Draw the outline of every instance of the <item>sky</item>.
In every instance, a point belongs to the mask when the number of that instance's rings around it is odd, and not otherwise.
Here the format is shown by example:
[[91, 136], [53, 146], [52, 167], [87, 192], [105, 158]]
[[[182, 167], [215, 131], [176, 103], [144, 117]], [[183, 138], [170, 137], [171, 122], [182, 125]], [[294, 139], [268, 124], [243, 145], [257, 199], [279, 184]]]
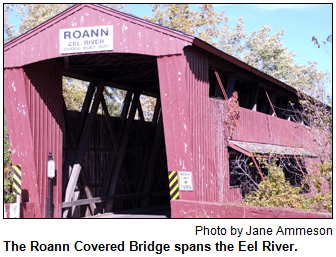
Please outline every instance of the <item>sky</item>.
[[[272, 30], [272, 34], [285, 27], [285, 34], [282, 38], [283, 46], [287, 46], [289, 51], [292, 51], [297, 54], [296, 59], [297, 63], [304, 65], [311, 61], [318, 62], [318, 70], [332, 72], [332, 48], [330, 43], [328, 43], [329, 49], [329, 54], [325, 49], [317, 47], [312, 41], [313, 35], [320, 41], [325, 41], [332, 32], [332, 4], [214, 4], [215, 11], [218, 12], [225, 10], [225, 15], [228, 19], [230, 28], [231, 29], [236, 25], [238, 18], [242, 16], [244, 20], [245, 29], [249, 34], [254, 30], [259, 30], [264, 24], [269, 25]], [[128, 4], [126, 8], [131, 9], [131, 14], [141, 18], [145, 15], [151, 16], [152, 9], [150, 4]], [[198, 10], [198, 4], [191, 5], [192, 10]], [[331, 84], [328, 87], [331, 92]]]
[[[285, 27], [285, 34], [282, 38], [283, 46], [287, 46], [289, 51], [292, 50], [297, 54], [296, 61], [300, 64], [304, 65], [310, 61], [314, 61], [318, 63], [318, 70], [332, 72], [332, 48], [329, 42], [329, 54], [322, 48], [319, 49], [312, 41], [313, 35], [320, 41], [325, 41], [332, 32], [332, 4], [214, 4], [215, 11], [218, 12], [225, 10], [225, 16], [228, 17], [230, 29], [236, 26], [238, 18], [242, 16], [244, 20], [245, 29], [249, 34], [254, 30], [259, 30], [264, 24], [269, 25], [272, 30], [272, 34]], [[128, 4], [132, 14], [141, 18], [145, 15], [151, 16], [151, 6], [148, 4]], [[197, 11], [198, 7], [196, 3], [192, 8]]]

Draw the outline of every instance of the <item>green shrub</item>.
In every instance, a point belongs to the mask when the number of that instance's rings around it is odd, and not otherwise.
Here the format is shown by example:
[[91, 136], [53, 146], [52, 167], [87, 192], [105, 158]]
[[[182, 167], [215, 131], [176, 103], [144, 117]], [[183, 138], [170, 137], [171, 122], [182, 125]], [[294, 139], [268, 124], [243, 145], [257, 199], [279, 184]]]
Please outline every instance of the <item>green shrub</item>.
[[4, 170], [4, 203], [15, 203], [16, 201], [16, 197], [14, 193], [13, 192], [13, 173], [10, 168], [6, 167]]
[[265, 168], [269, 169], [268, 170], [268, 175], [264, 179], [259, 185], [258, 190], [253, 191], [245, 198], [245, 202], [250, 205], [259, 206], [284, 207], [291, 208], [310, 209], [304, 198], [300, 194], [301, 188], [290, 185], [289, 181], [286, 181], [284, 173], [282, 169], [278, 167], [274, 162], [271, 164], [264, 162]]
[[[300, 193], [303, 187], [307, 187], [307, 182], [302, 183], [301, 188], [290, 185], [289, 181], [286, 181], [283, 170], [275, 164], [274, 160], [272, 164], [268, 164], [266, 161], [261, 161], [264, 167], [268, 169], [268, 174], [259, 185], [258, 190], [252, 191], [249, 195], [245, 197], [244, 202], [249, 205], [258, 206], [283, 207], [315, 211], [323, 211], [332, 212], [332, 165], [330, 161], [320, 166], [320, 173], [313, 176], [309, 176], [310, 186], [312, 192], [308, 195]], [[328, 182], [329, 190], [322, 190], [323, 181]]]

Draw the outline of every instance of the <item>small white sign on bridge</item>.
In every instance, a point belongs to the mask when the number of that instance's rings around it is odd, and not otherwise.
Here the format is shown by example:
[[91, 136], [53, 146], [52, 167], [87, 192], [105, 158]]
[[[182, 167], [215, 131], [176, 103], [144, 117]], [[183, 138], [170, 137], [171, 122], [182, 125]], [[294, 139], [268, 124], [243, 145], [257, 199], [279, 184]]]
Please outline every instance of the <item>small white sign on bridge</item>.
[[179, 178], [179, 190], [182, 191], [193, 191], [192, 173], [193, 172], [185, 171], [180, 171], [178, 172]]
[[62, 54], [88, 52], [106, 51], [113, 50], [113, 25], [108, 25], [104, 26], [87, 27], [77, 28], [61, 29], [59, 34], [60, 46], [60, 54]]

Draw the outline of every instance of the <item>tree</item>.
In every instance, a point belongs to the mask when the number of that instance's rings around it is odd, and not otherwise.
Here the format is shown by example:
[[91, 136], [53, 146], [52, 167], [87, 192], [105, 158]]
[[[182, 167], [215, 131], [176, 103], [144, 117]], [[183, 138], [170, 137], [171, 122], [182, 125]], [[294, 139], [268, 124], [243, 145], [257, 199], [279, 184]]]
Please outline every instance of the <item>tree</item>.
[[[326, 85], [330, 83], [330, 75], [326, 72], [318, 71], [316, 62], [309, 62], [305, 65], [298, 64], [295, 59], [296, 55], [293, 51], [289, 51], [287, 47], [283, 46], [281, 40], [285, 33], [285, 29], [279, 30], [272, 35], [270, 26], [263, 25], [260, 30], [256, 30], [249, 34], [243, 30], [243, 19], [242, 16], [232, 30], [226, 25], [223, 29], [219, 44], [222, 50], [240, 59], [244, 62], [284, 82], [297, 89], [301, 109], [296, 111], [295, 115], [301, 117], [310, 128], [310, 134], [315, 142], [316, 154], [319, 158], [320, 165], [311, 166], [308, 178], [314, 192], [312, 196], [305, 199], [298, 195], [299, 189], [291, 188], [283, 177], [284, 164], [280, 166], [270, 163], [266, 166], [269, 172], [265, 181], [252, 180], [253, 172], [247, 164], [247, 159], [241, 157], [237, 159], [231, 160], [231, 169], [233, 177], [239, 180], [242, 189], [246, 195], [250, 194], [245, 200], [250, 204], [257, 205], [292, 206], [295, 201], [304, 209], [326, 210], [331, 211], [331, 184], [332, 148], [331, 144], [332, 130], [331, 96], [327, 93]], [[328, 182], [329, 190], [322, 191], [320, 185]], [[327, 42], [332, 42], [332, 36], [330, 36]], [[299, 177], [295, 171], [294, 176]], [[287, 202], [286, 197], [292, 201]], [[296, 188], [301, 187], [297, 183]]]
[[245, 40], [247, 36], [247, 32], [244, 31], [244, 24], [243, 17], [240, 17], [237, 22], [236, 26], [230, 32], [230, 28], [228, 24], [225, 24], [220, 34], [220, 37], [219, 48], [226, 52], [226, 53], [231, 55], [241, 60], [244, 56], [244, 40]]
[[13, 39], [17, 36], [17, 34], [15, 30], [15, 25], [11, 24], [10, 23], [10, 13], [12, 16], [15, 12], [16, 7], [17, 9], [17, 4], [4, 4], [4, 41], [5, 43], [8, 42]]
[[324, 131], [331, 131], [331, 114], [330, 110], [331, 100], [331, 96], [327, 93], [326, 86], [330, 80], [330, 75], [326, 72], [318, 71], [316, 62], [310, 62], [305, 65], [298, 64], [295, 59], [296, 55], [293, 51], [289, 51], [287, 47], [283, 45], [281, 40], [285, 33], [285, 29], [278, 30], [272, 36], [270, 26], [263, 25], [259, 30], [254, 30], [250, 35], [243, 30], [244, 26], [243, 18], [241, 16], [235, 26], [231, 31], [227, 25], [223, 28], [219, 43], [221, 49], [248, 64], [276, 78], [293, 87], [299, 91], [300, 102], [302, 109], [300, 115], [304, 116], [307, 123], [310, 127], [318, 128]]
[[[327, 43], [331, 43], [332, 45], [332, 34], [331, 34], [327, 37], [326, 41], [322, 41], [322, 45], [325, 52], [326, 50], [326, 52], [331, 58], [330, 49], [327, 44]], [[313, 35], [312, 40], [314, 43], [314, 44], [318, 46], [319, 49], [321, 46], [321, 44], [315, 36], [314, 37]]]
[[153, 4], [152, 7], [152, 17], [145, 16], [144, 18], [151, 21], [170, 28], [192, 35], [196, 36], [209, 43], [211, 43], [216, 46], [217, 44], [216, 42], [220, 34], [220, 30], [217, 26], [228, 21], [227, 17], [224, 17], [224, 11], [221, 13], [217, 13], [215, 12], [212, 4], [203, 4], [199, 5], [199, 11], [192, 11], [189, 4]]

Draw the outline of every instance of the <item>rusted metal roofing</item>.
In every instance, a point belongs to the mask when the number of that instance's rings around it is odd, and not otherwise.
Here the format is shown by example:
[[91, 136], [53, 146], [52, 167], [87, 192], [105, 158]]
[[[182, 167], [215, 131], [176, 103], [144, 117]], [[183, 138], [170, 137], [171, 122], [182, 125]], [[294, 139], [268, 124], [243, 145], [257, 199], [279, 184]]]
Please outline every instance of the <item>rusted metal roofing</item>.
[[315, 157], [317, 156], [304, 149], [305, 148], [300, 148], [284, 146], [275, 145], [267, 144], [254, 143], [250, 142], [246, 142], [246, 143], [241, 141], [229, 140], [229, 146], [230, 146], [236, 150], [241, 152], [247, 155], [249, 155], [249, 150], [250, 152], [265, 155], [273, 154], [271, 155], [281, 155], [285, 156], [292, 155], [308, 157]]

